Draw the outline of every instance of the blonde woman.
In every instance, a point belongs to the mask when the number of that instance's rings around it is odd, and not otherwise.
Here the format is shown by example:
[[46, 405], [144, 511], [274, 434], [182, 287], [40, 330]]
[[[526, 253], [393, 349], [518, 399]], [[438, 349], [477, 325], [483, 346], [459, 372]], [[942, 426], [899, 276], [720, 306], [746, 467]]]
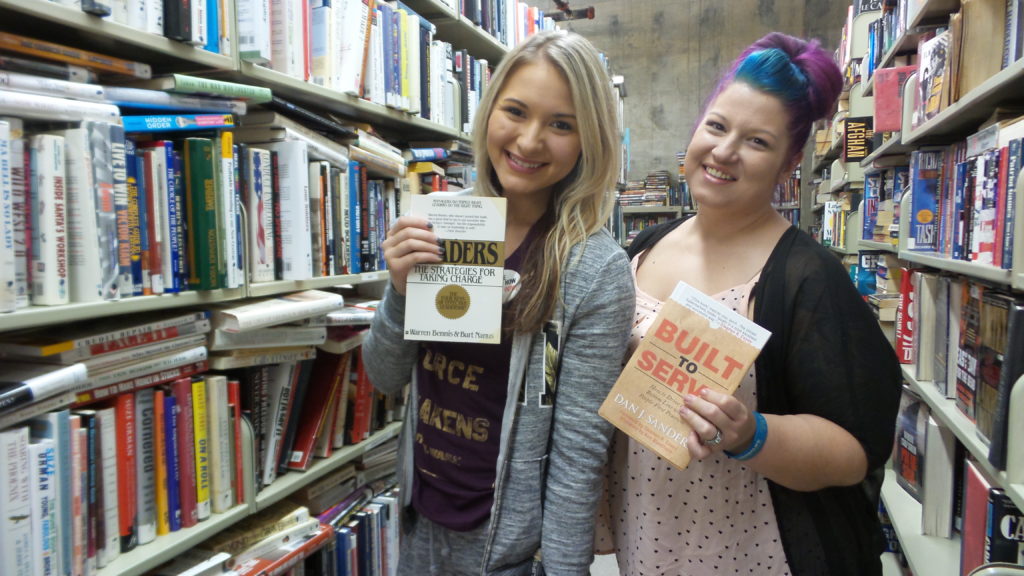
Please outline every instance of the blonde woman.
[[[558, 31], [533, 35], [504, 58], [478, 108], [472, 135], [479, 183], [463, 193], [507, 198], [505, 284], [515, 286], [503, 309], [503, 335], [500, 345], [404, 341], [405, 283], [412, 265], [442, 262], [439, 240], [426, 219], [411, 214], [398, 218], [383, 246], [391, 281], [362, 349], [371, 382], [382, 391], [395, 391], [412, 381], [401, 445], [399, 475], [407, 512], [398, 573], [406, 575], [453, 574], [526, 574], [538, 569], [557, 575], [588, 574], [592, 559], [593, 519], [612, 427], [596, 413], [617, 375], [632, 322], [634, 291], [625, 254], [603, 227], [609, 215], [618, 166], [619, 140], [609, 79], [592, 44], [576, 34]], [[445, 425], [445, 418], [473, 422], [473, 435]]]

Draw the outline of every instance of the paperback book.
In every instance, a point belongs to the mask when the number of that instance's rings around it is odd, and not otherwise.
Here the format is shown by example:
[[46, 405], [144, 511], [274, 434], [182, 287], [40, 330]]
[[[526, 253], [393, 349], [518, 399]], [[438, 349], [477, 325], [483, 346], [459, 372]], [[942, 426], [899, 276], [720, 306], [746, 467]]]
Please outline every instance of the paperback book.
[[618, 428], [680, 469], [684, 469], [691, 461], [687, 446], [691, 429], [678, 413], [686, 394], [697, 394], [705, 387], [728, 395], [734, 393], [770, 336], [767, 330], [689, 285], [680, 282], [653, 321], [651, 328], [631, 357], [599, 410], [599, 414]]
[[506, 199], [473, 196], [420, 195], [412, 197], [411, 211], [427, 218], [434, 225], [434, 230], [443, 241], [443, 263], [415, 265], [409, 274], [407, 284], [407, 302], [404, 332], [406, 340], [490, 343], [499, 343], [501, 335], [501, 316], [503, 296], [504, 236], [506, 208]]

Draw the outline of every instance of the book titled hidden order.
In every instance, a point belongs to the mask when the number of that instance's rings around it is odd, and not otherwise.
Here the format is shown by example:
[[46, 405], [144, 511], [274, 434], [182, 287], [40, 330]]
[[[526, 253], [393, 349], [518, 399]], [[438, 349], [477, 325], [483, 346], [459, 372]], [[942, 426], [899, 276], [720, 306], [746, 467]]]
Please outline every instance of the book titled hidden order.
[[411, 213], [428, 218], [442, 243], [444, 261], [440, 263], [415, 265], [408, 276], [404, 336], [408, 340], [459, 342], [496, 344], [500, 342], [503, 287], [506, 202], [505, 198], [430, 194], [412, 196]]
[[680, 281], [656, 316], [645, 336], [629, 360], [599, 410], [599, 414], [618, 428], [681, 470], [691, 461], [687, 445], [691, 428], [679, 414], [685, 395], [698, 393], [705, 387], [730, 395], [734, 393], [770, 336], [770, 332], [721, 303]]

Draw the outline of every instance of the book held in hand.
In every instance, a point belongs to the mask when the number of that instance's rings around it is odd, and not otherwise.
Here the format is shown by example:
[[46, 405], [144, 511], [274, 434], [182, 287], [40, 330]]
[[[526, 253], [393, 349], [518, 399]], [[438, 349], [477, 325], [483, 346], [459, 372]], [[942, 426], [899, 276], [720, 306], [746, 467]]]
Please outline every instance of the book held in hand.
[[599, 414], [618, 428], [681, 470], [691, 461], [687, 446], [690, 426], [678, 415], [686, 394], [697, 394], [705, 387], [728, 395], [734, 393], [770, 336], [767, 330], [689, 285], [680, 282], [655, 318], [647, 334], [631, 357], [599, 410]]
[[443, 242], [443, 263], [415, 265], [407, 278], [407, 302], [404, 332], [406, 340], [490, 343], [499, 343], [501, 335], [501, 318], [503, 295], [504, 238], [506, 207], [506, 199], [474, 196], [418, 195], [412, 197], [411, 211], [428, 219]]

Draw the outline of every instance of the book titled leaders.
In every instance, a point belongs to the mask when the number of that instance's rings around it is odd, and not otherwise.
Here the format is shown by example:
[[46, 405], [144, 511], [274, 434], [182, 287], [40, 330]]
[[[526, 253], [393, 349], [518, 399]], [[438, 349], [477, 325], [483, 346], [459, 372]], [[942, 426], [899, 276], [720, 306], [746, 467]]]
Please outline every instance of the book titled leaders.
[[705, 387], [727, 394], [733, 394], [770, 336], [768, 331], [724, 305], [681, 281], [655, 318], [645, 337], [631, 357], [599, 410], [599, 414], [618, 428], [680, 469], [686, 468], [690, 460], [687, 444], [690, 428], [678, 413], [686, 394], [696, 394]]
[[405, 339], [413, 340], [485, 343], [500, 343], [502, 305], [506, 201], [502, 198], [429, 194], [412, 196], [411, 212], [428, 218], [443, 243], [443, 263], [414, 266], [408, 277], [405, 325]]

